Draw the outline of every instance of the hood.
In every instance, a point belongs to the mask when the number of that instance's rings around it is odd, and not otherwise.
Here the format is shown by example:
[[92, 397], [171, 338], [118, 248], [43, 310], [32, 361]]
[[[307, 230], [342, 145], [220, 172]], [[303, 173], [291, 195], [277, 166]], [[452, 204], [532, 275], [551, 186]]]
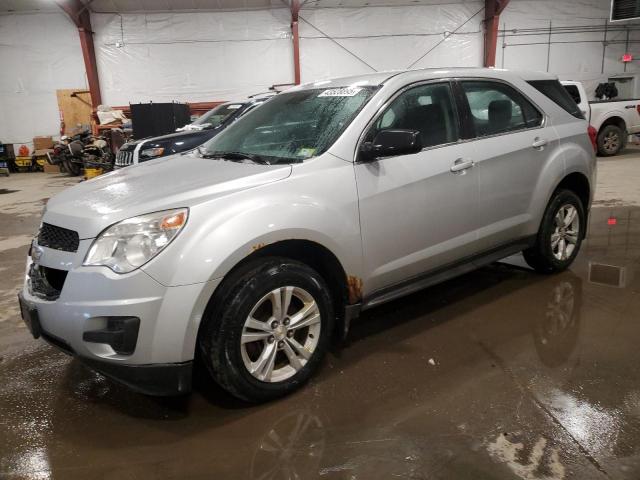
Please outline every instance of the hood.
[[173, 155], [112, 172], [72, 187], [51, 198], [47, 204], [42, 221], [77, 231], [80, 239], [93, 238], [109, 225], [133, 216], [172, 208], [189, 207], [199, 203], [236, 192], [287, 178], [293, 168], [289, 165], [263, 165], [202, 158], [191, 155]]
[[162, 136], [154, 137], [146, 139], [146, 142], [150, 143], [163, 142], [173, 142], [182, 140], [194, 137], [201, 137], [212, 131], [217, 129], [199, 129], [195, 130], [181, 131], [168, 134]]
[[138, 139], [131, 139], [126, 142], [125, 145], [130, 146], [135, 146], [143, 142], [147, 143], [151, 141], [151, 143], [159, 141], [179, 141], [182, 139], [202, 136], [206, 132], [210, 132], [218, 129], [216, 128], [212, 129], [200, 129], [182, 130], [159, 136], [150, 137], [146, 137]]
[[141, 148], [142, 151], [148, 148], [161, 147], [165, 148], [165, 155], [170, 155], [174, 153], [183, 152], [194, 148], [204, 143], [218, 134], [222, 130], [218, 129], [206, 129], [204, 130], [194, 130], [186, 132], [181, 132], [159, 137], [153, 138], [146, 141]]
[[204, 129], [210, 127], [210, 124], [199, 125], [193, 124], [188, 124], [184, 126], [176, 129], [176, 132], [193, 131], [199, 131]]

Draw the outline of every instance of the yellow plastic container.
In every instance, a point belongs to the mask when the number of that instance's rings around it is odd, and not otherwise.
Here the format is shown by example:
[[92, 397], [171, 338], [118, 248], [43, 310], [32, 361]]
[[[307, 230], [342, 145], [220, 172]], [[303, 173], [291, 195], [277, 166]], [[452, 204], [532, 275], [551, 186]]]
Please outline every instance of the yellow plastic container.
[[46, 157], [44, 156], [36, 156], [36, 163], [40, 170], [42, 171], [45, 163], [47, 163]]
[[85, 180], [89, 180], [90, 179], [98, 176], [102, 174], [104, 169], [100, 168], [85, 168], [84, 171], [84, 176]]
[[16, 156], [15, 161], [16, 166], [20, 168], [27, 168], [31, 167], [32, 163], [32, 157], [30, 156]]

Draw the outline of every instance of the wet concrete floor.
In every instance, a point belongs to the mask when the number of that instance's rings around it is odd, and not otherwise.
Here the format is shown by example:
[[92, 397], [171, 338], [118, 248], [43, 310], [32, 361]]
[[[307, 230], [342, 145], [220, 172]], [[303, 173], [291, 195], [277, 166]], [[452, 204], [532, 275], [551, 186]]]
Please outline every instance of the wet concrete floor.
[[[592, 210], [589, 238], [571, 270], [554, 276], [536, 275], [515, 257], [365, 313], [354, 325], [346, 345], [330, 354], [317, 376], [302, 390], [284, 399], [261, 406], [242, 405], [211, 385], [202, 371], [197, 376], [195, 393], [185, 398], [163, 399], [141, 396], [91, 371], [46, 344], [30, 339], [13, 310], [0, 323], [0, 479], [346, 479], [640, 479], [640, 206], [604, 198]], [[5, 309], [21, 278], [26, 247], [0, 249], [0, 301]], [[0, 242], [34, 231], [38, 215], [19, 217], [2, 213], [7, 207], [0, 202]]]

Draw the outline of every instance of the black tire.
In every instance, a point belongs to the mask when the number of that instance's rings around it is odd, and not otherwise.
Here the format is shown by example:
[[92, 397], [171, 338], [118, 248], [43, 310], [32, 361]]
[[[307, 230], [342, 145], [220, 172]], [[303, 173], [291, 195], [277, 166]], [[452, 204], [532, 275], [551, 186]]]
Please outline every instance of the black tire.
[[[573, 191], [561, 189], [555, 191], [546, 209], [534, 245], [523, 252], [524, 260], [538, 272], [548, 274], [562, 271], [569, 267], [579, 252], [586, 226], [585, 210], [579, 197]], [[577, 211], [578, 223], [579, 227], [576, 242], [570, 254], [563, 259], [558, 259], [554, 254], [552, 244], [552, 235], [556, 235], [556, 227], [555, 218], [559, 211], [567, 205], [573, 206]]]
[[[330, 291], [323, 278], [314, 270], [302, 263], [290, 259], [277, 257], [264, 257], [255, 260], [231, 273], [214, 295], [205, 313], [198, 340], [203, 361], [213, 378], [219, 385], [237, 398], [254, 403], [268, 401], [285, 395], [297, 389], [307, 381], [318, 367], [328, 349], [335, 321], [335, 316]], [[269, 292], [285, 286], [299, 287], [311, 295], [316, 303], [320, 314], [320, 331], [316, 346], [307, 362], [290, 377], [278, 382], [261, 381], [250, 373], [244, 362], [241, 341], [242, 332], [250, 312]], [[263, 343], [258, 343], [258, 348], [266, 348], [267, 343], [265, 339]], [[279, 350], [279, 355], [286, 353]]]
[[616, 125], [607, 125], [599, 131], [597, 138], [597, 143], [598, 153], [600, 156], [607, 157], [617, 155], [624, 147], [626, 143], [626, 137], [627, 135], [625, 131]]
[[65, 159], [64, 162], [65, 169], [66, 169], [68, 173], [72, 176], [79, 176], [81, 172], [82, 168], [78, 164], [71, 161], [72, 160]]

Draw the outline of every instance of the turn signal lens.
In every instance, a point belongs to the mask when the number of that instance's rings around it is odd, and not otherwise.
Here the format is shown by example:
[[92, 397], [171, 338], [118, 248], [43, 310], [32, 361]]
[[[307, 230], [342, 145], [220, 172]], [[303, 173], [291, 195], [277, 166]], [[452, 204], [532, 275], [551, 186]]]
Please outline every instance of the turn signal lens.
[[163, 229], [167, 229], [169, 230], [174, 229], [178, 229], [182, 227], [186, 221], [187, 215], [185, 211], [183, 211], [173, 215], [163, 218], [160, 227]]

